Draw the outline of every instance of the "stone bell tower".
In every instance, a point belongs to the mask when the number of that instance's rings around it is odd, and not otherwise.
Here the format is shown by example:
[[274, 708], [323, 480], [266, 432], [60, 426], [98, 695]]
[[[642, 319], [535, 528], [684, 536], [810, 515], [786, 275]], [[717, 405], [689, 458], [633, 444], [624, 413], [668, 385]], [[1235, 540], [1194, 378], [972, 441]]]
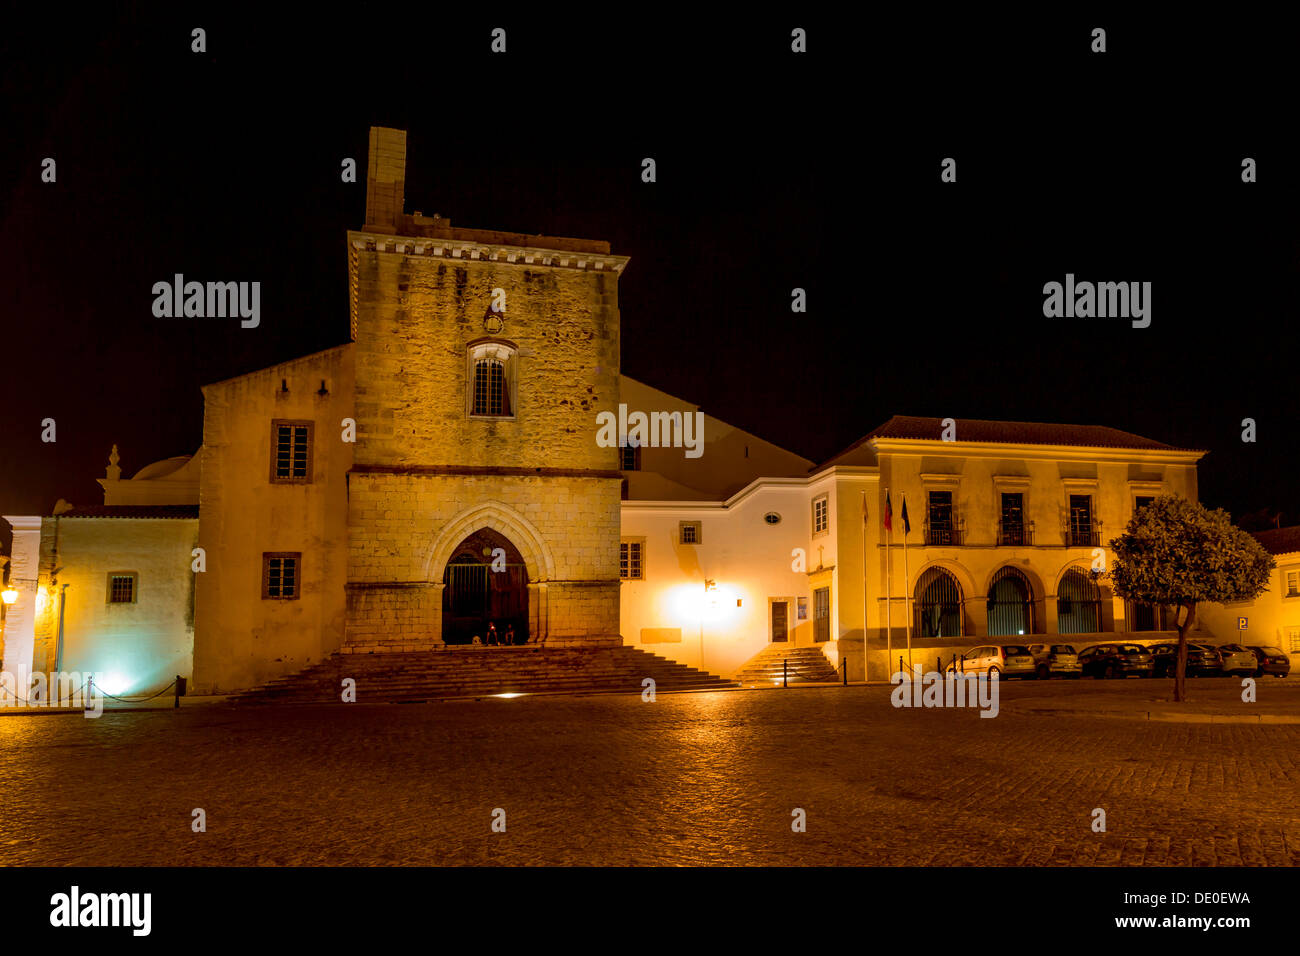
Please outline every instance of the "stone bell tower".
[[610, 254], [608, 243], [453, 227], [447, 219], [404, 213], [406, 132], [374, 127], [370, 135], [365, 228], [348, 233], [348, 266], [355, 362], [356, 441], [348, 485], [350, 519], [344, 652], [429, 649], [469, 642], [494, 617], [510, 622], [530, 645], [620, 644], [618, 559], [621, 478], [617, 449], [596, 445], [596, 415], [617, 410], [620, 352], [617, 286], [627, 258]]

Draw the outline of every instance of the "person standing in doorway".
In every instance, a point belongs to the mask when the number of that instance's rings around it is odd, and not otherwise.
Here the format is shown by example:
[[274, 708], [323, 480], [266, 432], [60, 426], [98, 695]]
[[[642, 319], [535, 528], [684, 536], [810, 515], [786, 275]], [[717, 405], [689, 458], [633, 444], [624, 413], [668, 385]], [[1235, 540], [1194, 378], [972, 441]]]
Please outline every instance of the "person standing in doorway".
[[487, 634], [487, 643], [490, 645], [495, 645], [499, 644], [497, 631], [493, 622], [489, 622]]

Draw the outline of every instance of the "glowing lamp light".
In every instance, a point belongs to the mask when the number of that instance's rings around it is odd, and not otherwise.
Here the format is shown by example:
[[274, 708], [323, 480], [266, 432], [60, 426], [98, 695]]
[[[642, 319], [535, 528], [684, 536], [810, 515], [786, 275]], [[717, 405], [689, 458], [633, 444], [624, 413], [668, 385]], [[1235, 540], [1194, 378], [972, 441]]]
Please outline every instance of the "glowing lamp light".
[[506, 699], [511, 699], [519, 697], [524, 696], [522, 693], [514, 692], [508, 692], [495, 695], [496, 697]]
[[675, 587], [668, 597], [669, 605], [678, 617], [692, 623], [703, 621], [707, 624], [715, 624], [728, 620], [735, 612], [739, 596], [728, 587], [715, 585], [710, 590], [705, 590], [698, 584]]
[[96, 687], [105, 693], [117, 696], [121, 694], [130, 687], [129, 681], [116, 671], [101, 675], [97, 675], [94, 682]]
[[13, 605], [16, 601], [18, 597], [18, 590], [11, 585], [5, 587], [3, 591], [0, 591], [0, 599], [6, 605]]

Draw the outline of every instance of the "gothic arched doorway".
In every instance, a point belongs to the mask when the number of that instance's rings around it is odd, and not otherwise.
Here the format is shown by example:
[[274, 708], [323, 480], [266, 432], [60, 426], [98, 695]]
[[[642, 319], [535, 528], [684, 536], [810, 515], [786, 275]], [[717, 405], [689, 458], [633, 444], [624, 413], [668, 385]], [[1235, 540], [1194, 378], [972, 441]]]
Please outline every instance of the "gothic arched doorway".
[[513, 626], [515, 644], [527, 642], [529, 613], [527, 568], [519, 552], [509, 540], [495, 530], [484, 528], [467, 537], [455, 548], [444, 573], [442, 617], [442, 637], [445, 644], [470, 644], [476, 635], [486, 644], [488, 623], [495, 624], [498, 637], [504, 640], [508, 627]]

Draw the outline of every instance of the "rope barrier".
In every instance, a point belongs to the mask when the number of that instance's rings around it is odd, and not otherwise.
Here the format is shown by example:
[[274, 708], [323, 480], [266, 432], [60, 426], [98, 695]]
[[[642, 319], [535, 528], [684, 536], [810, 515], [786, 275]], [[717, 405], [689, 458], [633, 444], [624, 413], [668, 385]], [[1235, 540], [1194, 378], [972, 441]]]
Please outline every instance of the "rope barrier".
[[[16, 691], [13, 694], [15, 699], [20, 701], [24, 704], [28, 705], [32, 705], [33, 702], [19, 696]], [[78, 686], [76, 693], [78, 693], [83, 690], [89, 684], [91, 679], [87, 678], [79, 688]], [[47, 706], [40, 701], [37, 700], [34, 706]]]
[[[173, 680], [170, 684], [158, 692], [147, 697], [138, 697], [132, 698], [113, 695], [100, 688], [99, 693], [103, 696], [117, 701], [130, 703], [139, 702], [146, 702], [161, 696], [174, 688], [177, 682]], [[13, 697], [24, 705], [32, 706], [33, 702], [19, 696], [15, 690]], [[93, 678], [89, 678], [73, 693], [78, 693], [86, 688], [91, 682]], [[48, 705], [48, 703], [43, 703], [38, 699], [33, 705], [39, 707]]]
[[121, 702], [145, 702], [156, 698], [170, 690], [177, 684], [174, 679], [169, 685], [153, 695], [141, 698], [129, 698], [119, 697], [115, 695], [109, 694], [101, 689], [100, 692], [102, 695]]

